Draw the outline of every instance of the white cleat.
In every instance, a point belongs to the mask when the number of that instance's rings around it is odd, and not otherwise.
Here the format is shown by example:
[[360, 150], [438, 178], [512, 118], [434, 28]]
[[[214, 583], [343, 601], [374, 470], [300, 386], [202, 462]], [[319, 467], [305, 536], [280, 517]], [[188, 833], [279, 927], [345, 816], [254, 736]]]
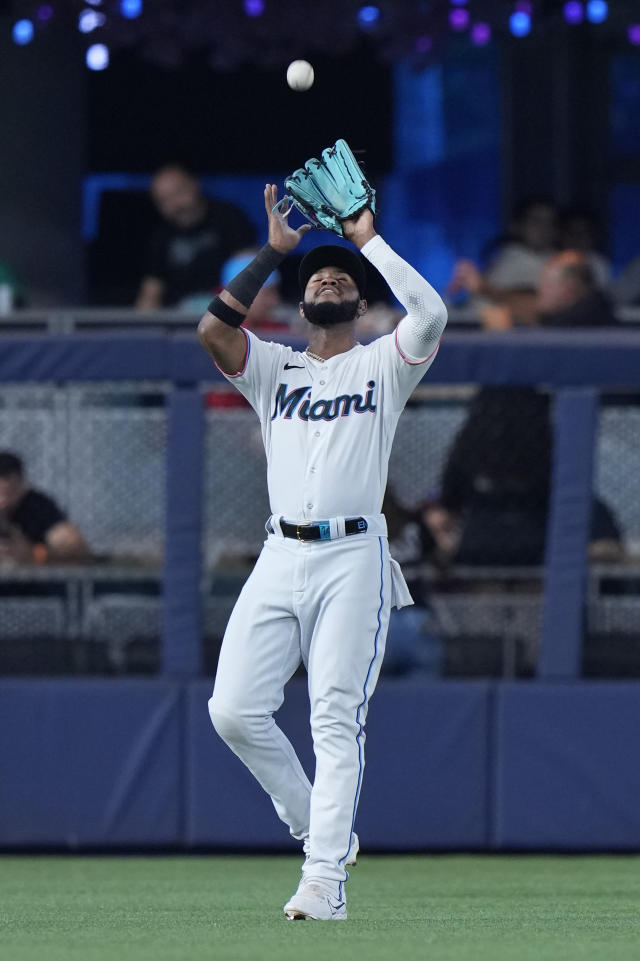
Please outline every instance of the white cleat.
[[296, 893], [283, 908], [286, 918], [293, 921], [302, 920], [338, 921], [347, 920], [346, 902], [342, 900], [337, 900], [327, 893], [319, 884], [302, 881]]

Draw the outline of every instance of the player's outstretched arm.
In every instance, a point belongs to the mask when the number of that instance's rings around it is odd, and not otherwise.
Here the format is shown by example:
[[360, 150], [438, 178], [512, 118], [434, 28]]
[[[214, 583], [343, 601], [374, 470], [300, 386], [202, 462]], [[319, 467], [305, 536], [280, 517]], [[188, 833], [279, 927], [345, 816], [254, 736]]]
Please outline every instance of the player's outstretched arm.
[[264, 194], [269, 231], [269, 239], [250, 264], [234, 278], [213, 300], [198, 326], [198, 335], [200, 342], [223, 372], [232, 376], [243, 370], [246, 358], [247, 336], [239, 329], [260, 289], [272, 271], [277, 268], [286, 255], [297, 246], [303, 236], [312, 226], [306, 224], [295, 230], [286, 222], [291, 207], [273, 213], [277, 199], [277, 186], [266, 184]]
[[443, 300], [431, 285], [409, 264], [397, 254], [373, 229], [373, 216], [367, 208], [357, 218], [344, 222], [344, 233], [361, 251], [366, 258], [377, 268], [388, 284], [394, 295], [408, 313], [400, 322], [397, 329], [398, 344], [403, 354], [412, 359], [419, 360], [429, 357], [437, 346], [447, 321], [447, 311]]

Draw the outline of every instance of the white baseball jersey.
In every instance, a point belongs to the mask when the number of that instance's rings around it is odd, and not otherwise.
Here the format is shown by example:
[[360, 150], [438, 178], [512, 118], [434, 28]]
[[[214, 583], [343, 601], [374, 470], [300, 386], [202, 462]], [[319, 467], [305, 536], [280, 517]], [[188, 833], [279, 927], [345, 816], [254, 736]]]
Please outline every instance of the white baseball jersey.
[[[288, 346], [262, 341], [251, 332], [244, 331], [249, 343], [243, 372], [228, 378], [243, 394], [259, 416], [268, 464], [268, 487], [272, 514], [290, 522], [301, 523], [341, 516], [373, 515], [380, 512], [387, 480], [388, 462], [397, 422], [408, 398], [436, 355], [438, 340], [424, 341], [424, 359], [416, 361], [401, 349], [398, 330], [364, 346], [360, 344], [321, 363]], [[364, 254], [392, 255], [397, 263], [404, 264], [378, 236], [363, 249]]]

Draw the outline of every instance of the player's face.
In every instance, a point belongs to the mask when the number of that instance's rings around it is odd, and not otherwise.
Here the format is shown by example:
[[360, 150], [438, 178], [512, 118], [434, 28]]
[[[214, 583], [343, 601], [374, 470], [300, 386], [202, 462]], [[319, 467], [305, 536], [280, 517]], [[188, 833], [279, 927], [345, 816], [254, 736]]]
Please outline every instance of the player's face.
[[307, 284], [301, 308], [302, 314], [310, 323], [323, 327], [335, 326], [340, 323], [348, 323], [354, 321], [361, 311], [361, 300], [357, 286], [353, 278], [342, 269], [330, 266], [321, 269], [311, 276]]

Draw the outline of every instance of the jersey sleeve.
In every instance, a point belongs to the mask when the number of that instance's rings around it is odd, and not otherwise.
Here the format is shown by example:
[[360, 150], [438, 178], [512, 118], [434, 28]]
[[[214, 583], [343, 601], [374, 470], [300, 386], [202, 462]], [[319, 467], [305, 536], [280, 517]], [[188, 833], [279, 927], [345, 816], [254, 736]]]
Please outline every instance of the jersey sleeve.
[[240, 329], [248, 341], [243, 369], [237, 374], [231, 375], [221, 371], [226, 379], [238, 389], [251, 405], [262, 420], [268, 415], [274, 386], [283, 363], [290, 350], [283, 345], [262, 340], [242, 326]]
[[363, 247], [361, 252], [377, 269], [387, 282], [394, 295], [407, 312], [393, 333], [380, 338], [376, 343], [381, 367], [385, 375], [385, 397], [390, 409], [401, 410], [414, 388], [434, 361], [447, 319], [447, 312], [443, 301], [433, 287], [409, 264], [398, 255], [380, 236], [376, 236]]
[[398, 343], [398, 333], [397, 329], [391, 333], [381, 337], [369, 346], [378, 352], [377, 361], [384, 380], [385, 405], [389, 410], [401, 411], [416, 387], [435, 359], [439, 344], [435, 345], [430, 356], [421, 360], [411, 358], [404, 354]]

